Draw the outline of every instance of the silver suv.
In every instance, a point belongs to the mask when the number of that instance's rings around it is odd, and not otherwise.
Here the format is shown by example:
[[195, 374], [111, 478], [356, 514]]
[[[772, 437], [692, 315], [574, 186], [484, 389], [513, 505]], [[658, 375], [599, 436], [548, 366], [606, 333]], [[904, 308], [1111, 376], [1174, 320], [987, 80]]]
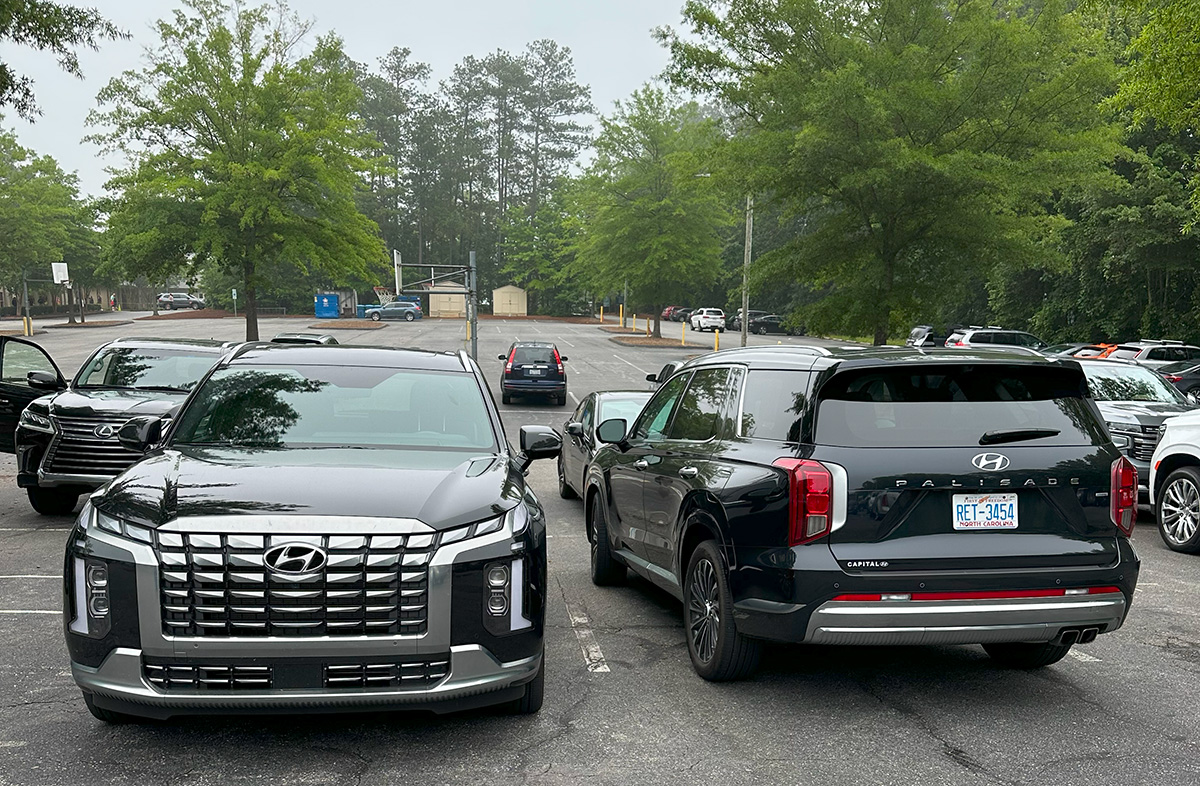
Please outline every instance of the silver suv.
[[953, 331], [945, 342], [945, 346], [958, 348], [967, 347], [986, 346], [990, 348], [1002, 349], [1010, 347], [1020, 347], [1039, 351], [1049, 345], [1029, 332], [1014, 330], [1008, 330], [996, 327], [972, 327]]
[[1114, 359], [1130, 360], [1151, 368], [1157, 368], [1176, 362], [1191, 360], [1200, 360], [1200, 347], [1185, 344], [1181, 341], [1159, 340], [1141, 340], [1121, 344], [1108, 356]]

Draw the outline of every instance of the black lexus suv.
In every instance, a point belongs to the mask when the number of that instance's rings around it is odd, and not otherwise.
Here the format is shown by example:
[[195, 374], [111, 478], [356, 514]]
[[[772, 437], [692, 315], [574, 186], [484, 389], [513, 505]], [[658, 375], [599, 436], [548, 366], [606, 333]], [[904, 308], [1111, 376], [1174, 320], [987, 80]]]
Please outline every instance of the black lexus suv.
[[537, 712], [542, 703], [546, 549], [544, 515], [523, 474], [533, 459], [556, 457], [561, 443], [555, 431], [534, 425], [520, 429], [521, 452], [510, 447], [480, 369], [467, 355], [365, 347], [252, 343], [237, 348], [205, 377], [173, 420], [137, 416], [122, 426], [119, 437], [128, 447], [147, 450], [146, 457], [89, 497], [68, 539], [65, 558], [65, 633], [73, 675], [92, 714], [106, 721], [200, 713], [343, 711], [390, 708], [426, 708], [441, 712], [503, 702], [519, 713]]
[[74, 509], [81, 494], [94, 490], [141, 457], [120, 444], [115, 435], [119, 427], [133, 415], [168, 413], [180, 406], [193, 386], [233, 344], [207, 340], [137, 338], [117, 339], [94, 350], [69, 385], [50, 356], [36, 343], [4, 337], [0, 357], [0, 392], [5, 400], [0, 405], [0, 450], [17, 454], [17, 486], [26, 489], [32, 508], [44, 515], [67, 515]]
[[994, 350], [846, 349], [777, 346], [710, 353], [681, 366], [630, 424], [608, 419], [597, 432], [605, 443], [590, 466], [584, 489], [593, 581], [600, 585], [618, 583], [630, 568], [682, 601], [688, 650], [697, 673], [710, 680], [736, 679], [752, 673], [764, 641], [852, 645], [980, 644], [1004, 665], [1031, 669], [1058, 661], [1075, 645], [1121, 627], [1131, 603], [1140, 563], [1128, 540], [1136, 517], [1137, 472], [1111, 442], [1078, 362]]

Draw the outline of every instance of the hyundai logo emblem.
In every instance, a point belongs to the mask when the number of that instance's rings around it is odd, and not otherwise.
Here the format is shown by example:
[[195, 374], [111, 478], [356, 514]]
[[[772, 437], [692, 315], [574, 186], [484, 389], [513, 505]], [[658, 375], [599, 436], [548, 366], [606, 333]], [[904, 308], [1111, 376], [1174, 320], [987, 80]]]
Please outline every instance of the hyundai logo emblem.
[[267, 568], [276, 574], [297, 575], [310, 574], [319, 571], [325, 567], [327, 560], [326, 552], [319, 547], [301, 543], [289, 543], [272, 547], [264, 554], [264, 562]]
[[999, 472], [1004, 470], [1009, 467], [1010, 461], [1008, 457], [1002, 454], [996, 453], [982, 453], [973, 457], [972, 464], [978, 469], [989, 472]]
[[108, 439], [114, 436], [117, 430], [113, 425], [105, 423], [96, 426], [93, 430], [93, 434], [100, 439]]

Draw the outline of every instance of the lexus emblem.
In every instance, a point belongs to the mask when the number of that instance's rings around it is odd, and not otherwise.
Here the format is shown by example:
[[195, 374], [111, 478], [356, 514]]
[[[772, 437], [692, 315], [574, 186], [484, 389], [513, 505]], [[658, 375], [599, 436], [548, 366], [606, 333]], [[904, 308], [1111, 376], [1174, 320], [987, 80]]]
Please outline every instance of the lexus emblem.
[[1009, 467], [1010, 461], [1008, 457], [1002, 454], [996, 453], [982, 453], [973, 457], [972, 464], [978, 469], [989, 472], [999, 472], [1004, 470]]
[[302, 575], [314, 573], [324, 568], [327, 561], [327, 556], [325, 551], [319, 547], [301, 543], [290, 543], [272, 547], [264, 554], [264, 563], [273, 573], [287, 575]]
[[109, 439], [116, 433], [117, 428], [110, 424], [105, 423], [96, 426], [93, 430], [93, 434], [100, 439]]

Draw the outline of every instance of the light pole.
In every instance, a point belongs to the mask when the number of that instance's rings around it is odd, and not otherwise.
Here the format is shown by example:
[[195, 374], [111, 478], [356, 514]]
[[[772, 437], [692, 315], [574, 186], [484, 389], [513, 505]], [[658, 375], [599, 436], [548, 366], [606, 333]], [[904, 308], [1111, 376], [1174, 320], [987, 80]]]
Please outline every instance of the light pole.
[[742, 289], [742, 308], [740, 324], [741, 330], [741, 347], [747, 346], [749, 314], [748, 272], [752, 253], [753, 227], [753, 213], [754, 203], [752, 194], [748, 194], [746, 202], [746, 218]]

